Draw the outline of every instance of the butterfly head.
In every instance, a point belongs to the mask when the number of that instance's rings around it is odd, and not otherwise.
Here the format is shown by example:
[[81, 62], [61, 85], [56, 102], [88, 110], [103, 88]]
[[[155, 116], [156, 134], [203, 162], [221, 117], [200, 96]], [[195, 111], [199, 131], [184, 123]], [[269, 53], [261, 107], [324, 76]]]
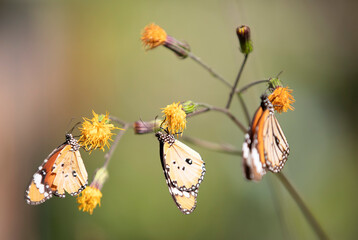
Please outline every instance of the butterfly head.
[[174, 136], [170, 134], [161, 132], [157, 132], [155, 135], [158, 139], [159, 141], [163, 143], [166, 142], [171, 145], [174, 144], [175, 140]]
[[273, 112], [273, 106], [269, 99], [268, 100], [268, 96], [266, 94], [262, 94], [264, 95], [261, 95], [261, 108], [264, 110], [266, 110], [267, 108], [271, 111], [269, 112]]
[[80, 147], [77, 140], [74, 138], [72, 134], [66, 134], [66, 144], [72, 145], [71, 146], [74, 151], [78, 151]]

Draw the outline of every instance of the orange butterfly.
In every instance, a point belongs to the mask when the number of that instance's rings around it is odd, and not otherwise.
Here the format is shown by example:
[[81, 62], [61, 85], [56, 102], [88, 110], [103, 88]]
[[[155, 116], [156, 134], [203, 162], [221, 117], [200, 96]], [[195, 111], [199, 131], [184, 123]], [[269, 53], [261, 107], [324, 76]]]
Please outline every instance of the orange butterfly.
[[261, 181], [262, 176], [266, 173], [266, 169], [276, 173], [282, 169], [287, 159], [289, 152], [289, 146], [282, 130], [274, 114], [274, 109], [272, 104], [269, 100], [266, 95], [261, 95], [261, 105], [256, 112], [253, 119], [247, 134], [245, 134], [245, 141], [242, 148], [243, 156], [243, 166], [245, 177], [249, 180]]
[[62, 198], [65, 197], [65, 191], [74, 196], [80, 193], [86, 187], [88, 179], [88, 175], [81, 157], [79, 150], [80, 147], [76, 139], [70, 134], [66, 134], [66, 142], [61, 145], [57, 148], [44, 160], [43, 164], [39, 167], [37, 172], [33, 176], [30, 184], [25, 193], [25, 199], [28, 204], [33, 205], [41, 204], [52, 197], [54, 195]]
[[160, 154], [162, 166], [168, 187], [173, 199], [180, 210], [185, 214], [189, 214], [193, 212], [196, 207], [198, 189], [202, 181], [206, 171], [205, 166], [200, 154], [174, 138], [174, 136], [167, 133], [157, 132], [156, 135], [160, 143]]

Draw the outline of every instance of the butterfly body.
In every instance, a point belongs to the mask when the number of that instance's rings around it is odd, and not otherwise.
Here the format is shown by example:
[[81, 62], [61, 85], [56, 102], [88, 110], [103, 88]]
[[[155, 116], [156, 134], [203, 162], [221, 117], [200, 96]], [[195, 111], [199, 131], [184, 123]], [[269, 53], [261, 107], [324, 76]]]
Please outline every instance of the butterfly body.
[[25, 199], [28, 204], [33, 205], [41, 204], [52, 197], [54, 195], [60, 197], [65, 197], [65, 191], [69, 193], [73, 196], [81, 192], [87, 185], [88, 176], [79, 151], [80, 146], [75, 138], [70, 134], [66, 134], [66, 142], [61, 145], [57, 148], [46, 158], [41, 166], [39, 166], [37, 171], [33, 176], [30, 184], [25, 193]]
[[266, 172], [268, 170], [276, 173], [281, 171], [287, 159], [289, 152], [289, 146], [282, 130], [274, 114], [274, 110], [273, 106], [265, 94], [261, 98], [261, 105], [256, 112], [249, 129], [245, 136], [245, 140], [243, 146], [243, 165], [244, 173], [247, 179], [252, 180], [259, 181]]
[[185, 214], [190, 214], [196, 208], [198, 189], [203, 180], [206, 171], [205, 166], [200, 154], [174, 138], [174, 136], [166, 133], [158, 132], [156, 135], [160, 143], [160, 153], [162, 166], [168, 187], [173, 199], [180, 210]]

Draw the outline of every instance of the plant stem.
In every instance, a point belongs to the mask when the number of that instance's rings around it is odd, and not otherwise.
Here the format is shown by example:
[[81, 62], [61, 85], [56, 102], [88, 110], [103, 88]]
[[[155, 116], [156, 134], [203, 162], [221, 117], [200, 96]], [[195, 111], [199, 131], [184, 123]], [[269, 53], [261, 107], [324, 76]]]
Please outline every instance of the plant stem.
[[204, 140], [192, 137], [186, 136], [184, 136], [182, 137], [184, 141], [194, 144], [201, 147], [215, 151], [222, 152], [235, 155], [242, 155], [242, 152], [233, 146], [229, 144], [220, 144]]
[[254, 82], [253, 82], [245, 86], [239, 90], [236, 90], [237, 93], [242, 93], [248, 89], [249, 88], [257, 84], [268, 82], [270, 81], [268, 80], [259, 80]]
[[244, 100], [242, 97], [241, 93], [238, 93], [238, 96], [243, 109], [247, 120], [248, 125], [250, 125], [250, 115], [248, 111], [248, 109]]
[[213, 76], [221, 81], [230, 88], [232, 87], [230, 83], [226, 80], [219, 74], [213, 69], [203, 62], [201, 59], [191, 52], [188, 52], [188, 56], [204, 68]]
[[191, 117], [211, 110], [211, 111], [215, 111], [223, 113], [227, 115], [244, 133], [245, 131], [246, 133], [247, 129], [232, 113], [227, 109], [217, 107], [206, 104], [199, 103], [201, 104], [198, 104], [204, 107], [206, 107], [205, 108], [189, 114], [188, 113], [187, 117]]
[[295, 201], [304, 215], [306, 219], [319, 238], [320, 239], [329, 239], [327, 235], [322, 228], [319, 223], [314, 216], [302, 199], [298, 193], [292, 185], [288, 180], [283, 173], [278, 173], [276, 174], [275, 174]]
[[113, 116], [109, 116], [109, 119], [118, 123], [122, 125], [124, 125], [129, 124], [124, 121], [118, 118]]
[[232, 101], [233, 96], [236, 90], [236, 88], [238, 84], [242, 73], [246, 62], [248, 58], [248, 54], [245, 54], [245, 56], [241, 66], [238, 74], [233, 87], [232, 88], [230, 95], [229, 94], [229, 99], [226, 106], [226, 109], [229, 109]]
[[[106, 168], [108, 168], [107, 167], [114, 152], [121, 138], [129, 127], [131, 125], [128, 123], [124, 123], [123, 130], [120, 130], [115, 139], [108, 152], [104, 155], [105, 161], [103, 167]], [[112, 120], [112, 117], [111, 118]]]

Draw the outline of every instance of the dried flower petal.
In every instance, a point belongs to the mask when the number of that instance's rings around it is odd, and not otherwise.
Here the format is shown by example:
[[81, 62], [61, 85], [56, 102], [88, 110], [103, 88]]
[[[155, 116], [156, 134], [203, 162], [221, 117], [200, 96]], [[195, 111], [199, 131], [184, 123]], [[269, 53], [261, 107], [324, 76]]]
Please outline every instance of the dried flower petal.
[[278, 113], [285, 112], [287, 112], [288, 109], [293, 110], [295, 109], [289, 104], [291, 104], [295, 102], [295, 100], [291, 94], [293, 90], [292, 90], [287, 87], [277, 87], [269, 97], [268, 97], [270, 101], [273, 105], [275, 109]]
[[153, 23], [148, 25], [143, 30], [141, 39], [143, 43], [143, 44], [146, 48], [147, 49], [152, 49], [156, 47], [164, 44], [167, 39], [167, 35], [164, 29], [163, 29], [159, 26]]

